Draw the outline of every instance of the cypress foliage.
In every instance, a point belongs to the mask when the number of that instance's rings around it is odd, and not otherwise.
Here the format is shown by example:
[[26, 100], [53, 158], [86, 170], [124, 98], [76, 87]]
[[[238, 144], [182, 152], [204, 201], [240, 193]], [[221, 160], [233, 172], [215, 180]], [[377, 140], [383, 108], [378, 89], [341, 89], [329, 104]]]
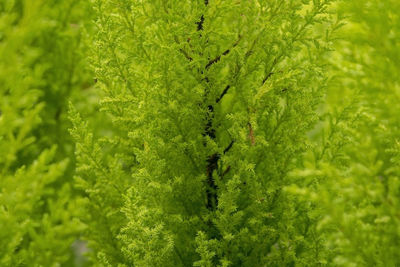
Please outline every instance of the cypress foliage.
[[87, 81], [85, 72], [81, 65], [81, 59], [79, 38], [80, 34], [79, 25], [82, 15], [78, 10], [79, 1], [43, 1], [39, 0], [11, 1], [0, 1], [0, 191], [0, 266], [60, 266], [60, 264], [73, 264], [75, 257], [71, 245], [78, 237], [84, 226], [75, 218], [77, 205], [72, 198], [72, 189], [70, 184], [74, 167], [72, 163], [73, 147], [67, 131], [68, 126], [65, 114], [67, 101], [66, 97], [81, 89]]
[[398, 0], [362, 0], [346, 1], [324, 0], [140, 0], [1, 0], [0, 5], [0, 266], [202, 266], [399, 266], [400, 118], [398, 108], [400, 58]]
[[329, 1], [100, 1], [94, 1], [97, 31], [94, 41], [92, 60], [100, 86], [105, 95], [101, 102], [101, 108], [113, 122], [110, 131], [100, 139], [95, 138], [77, 112], [72, 108], [71, 117], [74, 126], [71, 132], [77, 141], [78, 171], [77, 182], [86, 194], [86, 212], [82, 219], [88, 226], [87, 238], [93, 251], [92, 261], [111, 266], [245, 266], [312, 264], [316, 265], [321, 261], [318, 243], [308, 225], [311, 207], [298, 203], [281, 190], [289, 183], [288, 173], [300, 164], [301, 155], [307, 148], [307, 133], [318, 118], [315, 110], [324, 92], [326, 78], [321, 58], [330, 47], [330, 35], [334, 27], [328, 12]]
[[[339, 252], [335, 260], [342, 265], [387, 266], [396, 266], [400, 264], [398, 247], [399, 243], [399, 203], [398, 199], [399, 193], [399, 120], [398, 98], [399, 82], [398, 74], [400, 69], [399, 52], [398, 48], [399, 40], [400, 21], [395, 11], [400, 6], [397, 1], [354, 1], [343, 6], [344, 11], [351, 15], [352, 23], [344, 34], [348, 37], [348, 42], [344, 42], [338, 49], [344, 59], [342, 64], [358, 71], [346, 73], [354, 85], [354, 89], [359, 92], [360, 106], [362, 110], [361, 117], [358, 121], [359, 127], [353, 137], [354, 142], [345, 150], [351, 159], [349, 171], [346, 175], [348, 182], [340, 185], [337, 189], [343, 192], [338, 200], [343, 201], [344, 215], [332, 217], [343, 231], [333, 236], [338, 242]], [[343, 46], [350, 48], [344, 52]]]
[[305, 162], [307, 168], [292, 173], [308, 181], [315, 181], [304, 187], [291, 186], [288, 190], [306, 201], [313, 200], [320, 208], [320, 218], [318, 224], [318, 234], [330, 250], [328, 264], [334, 266], [399, 266], [399, 201], [399, 153], [398, 138], [399, 134], [398, 97], [399, 81], [398, 74], [400, 69], [398, 49], [400, 22], [395, 10], [400, 7], [398, 1], [388, 1], [354, 1], [341, 3], [339, 12], [347, 17], [346, 25], [341, 32], [343, 39], [336, 44], [336, 51], [331, 59], [335, 67], [330, 71], [337, 76], [329, 87], [322, 126], [315, 130], [313, 138], [315, 142], [314, 152], [309, 154]]

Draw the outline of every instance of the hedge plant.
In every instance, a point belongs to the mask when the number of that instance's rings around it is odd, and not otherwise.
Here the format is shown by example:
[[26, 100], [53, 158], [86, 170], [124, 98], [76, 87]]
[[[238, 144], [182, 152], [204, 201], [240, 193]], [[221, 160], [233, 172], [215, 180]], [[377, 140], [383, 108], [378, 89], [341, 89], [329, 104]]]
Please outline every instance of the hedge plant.
[[[78, 1], [47, 1], [35, 0], [13, 1], [6, 0], [0, 2], [0, 230], [0, 266], [59, 266], [63, 264], [72, 265], [76, 261], [77, 255], [71, 245], [78, 239], [85, 226], [78, 220], [76, 211], [79, 207], [74, 198], [72, 176], [75, 168], [74, 164], [72, 139], [67, 132], [69, 125], [66, 113], [67, 111], [68, 97], [90, 86], [90, 73], [83, 65], [83, 48], [80, 44], [82, 33], [79, 28], [86, 19], [81, 11], [82, 3]], [[75, 96], [77, 104], [81, 101]]]
[[399, 17], [395, 12], [400, 7], [396, 0], [286, 0], [179, 0], [63, 0], [2, 0], [0, 4], [0, 266], [251, 266], [396, 266], [400, 264], [399, 245], [399, 150]]
[[299, 165], [302, 154], [307, 148], [307, 133], [318, 118], [315, 111], [325, 90], [326, 79], [323, 56], [331, 46], [331, 34], [337, 25], [328, 11], [330, 1], [238, 1], [234, 2], [194, 1], [142, 1], [95, 1], [97, 33], [94, 37], [91, 59], [99, 85], [105, 95], [101, 101], [101, 108], [112, 122], [110, 132], [97, 140], [84, 121], [72, 108], [71, 119], [74, 125], [71, 131], [77, 142], [78, 169], [77, 184], [85, 193], [87, 211], [82, 219], [88, 226], [87, 239], [92, 250], [92, 261], [111, 266], [257, 266], [267, 263], [274, 265], [319, 264], [324, 258], [319, 252], [321, 244], [310, 225], [310, 207], [293, 201], [281, 189], [291, 181], [287, 176], [291, 169]]

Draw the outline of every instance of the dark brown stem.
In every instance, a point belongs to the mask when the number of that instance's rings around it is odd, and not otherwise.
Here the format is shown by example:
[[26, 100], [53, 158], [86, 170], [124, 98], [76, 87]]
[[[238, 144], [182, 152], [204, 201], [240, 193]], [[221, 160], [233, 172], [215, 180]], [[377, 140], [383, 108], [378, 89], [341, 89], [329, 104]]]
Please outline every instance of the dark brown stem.
[[274, 73], [273, 71], [272, 73], [272, 71], [277, 63], [280, 57], [279, 55], [277, 58], [275, 58], [273, 62], [271, 68], [270, 66], [269, 72], [263, 80], [262, 83], [263, 86], [264, 84]]
[[250, 122], [248, 123], [249, 131], [249, 137], [251, 144], [251, 145], [255, 145], [255, 140], [254, 131]]
[[213, 59], [209, 61], [205, 67], [205, 69], [207, 69], [219, 61], [220, 61], [221, 57], [224, 56], [228, 55], [231, 51], [231, 50], [232, 49], [237, 46], [240, 41], [241, 37], [239, 34], [239, 37], [237, 41], [233, 44], [232, 48], [230, 49], [225, 50], [221, 55], [219, 55]]
[[262, 86], [274, 73], [273, 72], [269, 72], [263, 80], [262, 82]]
[[[207, 201], [206, 206], [209, 211], [216, 211], [218, 204], [218, 197], [217, 193], [218, 187], [215, 180], [213, 176], [214, 171], [218, 170], [218, 166], [221, 156], [219, 153], [215, 153], [207, 157], [206, 163], [207, 162], [206, 172], [207, 180], [207, 186], [206, 193]], [[208, 111], [206, 117], [206, 124], [204, 130], [203, 136], [208, 137], [213, 140], [217, 139], [216, 138], [216, 132], [213, 126], [214, 112], [214, 105], [220, 102], [221, 100], [228, 91], [231, 85], [227, 85], [219, 97], [215, 101], [215, 103], [207, 106]], [[222, 56], [228, 55], [232, 50], [228, 49], [218, 56], [212, 60], [211, 59], [201, 72], [202, 73], [208, 69], [212, 65], [220, 60]], [[205, 18], [203, 13], [200, 18], [199, 22], [197, 22], [197, 30], [200, 32], [204, 30], [204, 24]], [[233, 140], [229, 145], [224, 151], [224, 154], [228, 152], [233, 145]], [[210, 83], [207, 75], [204, 79], [206, 83]], [[205, 95], [205, 101], [207, 101], [208, 90], [206, 90]], [[205, 0], [204, 4], [207, 6], [208, 4], [208, 0]], [[240, 39], [239, 36], [239, 40], [232, 46], [235, 47], [238, 43]], [[228, 172], [230, 168], [229, 166], [223, 175]], [[192, 58], [185, 55], [190, 61]], [[203, 144], [206, 146], [206, 143]]]
[[[198, 25], [197, 28], [198, 31], [202, 31], [203, 30], [204, 18], [204, 14], [202, 14], [199, 22], [195, 23]], [[205, 0], [204, 3], [206, 7], [208, 4], [208, 0]]]
[[228, 151], [229, 153], [229, 151], [232, 147], [234, 143], [234, 141], [230, 141], [232, 142], [228, 145], [228, 147], [224, 149], [224, 153], [225, 155]]
[[190, 61], [191, 61], [194, 59], [190, 56], [189, 55], [184, 49], [181, 49], [179, 50], [186, 58], [187, 59]]
[[230, 85], [227, 85], [224, 90], [221, 94], [220, 97], [217, 98], [216, 103], [219, 103], [222, 99], [226, 93], [227, 93], [230, 88]]

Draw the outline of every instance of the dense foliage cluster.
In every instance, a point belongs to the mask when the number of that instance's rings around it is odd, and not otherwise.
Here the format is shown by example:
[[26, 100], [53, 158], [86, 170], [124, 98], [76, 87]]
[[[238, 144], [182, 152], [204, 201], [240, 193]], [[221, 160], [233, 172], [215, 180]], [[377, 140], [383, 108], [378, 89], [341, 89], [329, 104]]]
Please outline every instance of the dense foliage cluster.
[[400, 6], [397, 0], [287, 0], [169, 0], [1, 0], [0, 5], [0, 266], [259, 266], [398, 266], [400, 262], [400, 101], [400, 18], [396, 12]]

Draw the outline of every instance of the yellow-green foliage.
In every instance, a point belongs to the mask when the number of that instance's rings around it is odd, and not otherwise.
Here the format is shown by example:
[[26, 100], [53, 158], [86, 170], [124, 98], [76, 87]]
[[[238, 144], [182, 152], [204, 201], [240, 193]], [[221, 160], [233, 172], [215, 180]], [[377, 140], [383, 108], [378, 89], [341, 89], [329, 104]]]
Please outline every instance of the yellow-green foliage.
[[84, 226], [76, 219], [76, 206], [71, 185], [73, 169], [73, 147], [67, 131], [66, 109], [67, 97], [86, 86], [87, 72], [83, 66], [79, 39], [82, 15], [79, 10], [79, 1], [44, 1], [36, 0], [14, 1], [5, 0], [0, 2], [0, 227], [0, 266], [60, 266], [63, 262], [72, 264], [75, 259], [71, 245], [77, 239]]
[[308, 206], [294, 202], [281, 191], [288, 182], [287, 173], [300, 164], [301, 157], [307, 146], [307, 133], [318, 118], [315, 110], [324, 92], [326, 76], [322, 57], [331, 45], [331, 35], [336, 25], [328, 11], [329, 1], [236, 1], [232, 2], [198, 1], [95, 1], [97, 33], [94, 37], [92, 60], [96, 77], [105, 94], [100, 106], [112, 122], [110, 133], [97, 141], [75, 111], [70, 112], [74, 127], [71, 132], [77, 141], [78, 169], [77, 183], [86, 193], [86, 216], [81, 219], [88, 225], [87, 237], [93, 256], [92, 261], [115, 266], [245, 266], [310, 264], [314, 265], [320, 262], [319, 241], [309, 223]]
[[400, 191], [399, 168], [399, 128], [400, 124], [399, 101], [399, 90], [400, 52], [399, 47], [400, 20], [396, 10], [400, 7], [399, 1], [366, 1], [350, 1], [340, 4], [339, 14], [347, 16], [346, 25], [341, 32], [342, 39], [336, 43], [331, 62], [333, 66], [331, 73], [335, 76], [330, 85], [325, 106], [323, 124], [313, 132], [314, 152], [309, 154], [305, 162], [306, 169], [300, 169], [293, 173], [307, 181], [302, 187], [292, 186], [286, 189], [303, 199], [310, 200], [320, 208], [319, 215], [318, 230], [330, 252], [328, 265], [339, 266], [396, 266], [400, 265], [399, 242], [400, 230], [399, 195]]
[[245, 0], [0, 0], [0, 266], [201, 266], [400, 266], [400, 113], [399, 109], [400, 83], [400, 31], [399, 2], [394, 0]]

